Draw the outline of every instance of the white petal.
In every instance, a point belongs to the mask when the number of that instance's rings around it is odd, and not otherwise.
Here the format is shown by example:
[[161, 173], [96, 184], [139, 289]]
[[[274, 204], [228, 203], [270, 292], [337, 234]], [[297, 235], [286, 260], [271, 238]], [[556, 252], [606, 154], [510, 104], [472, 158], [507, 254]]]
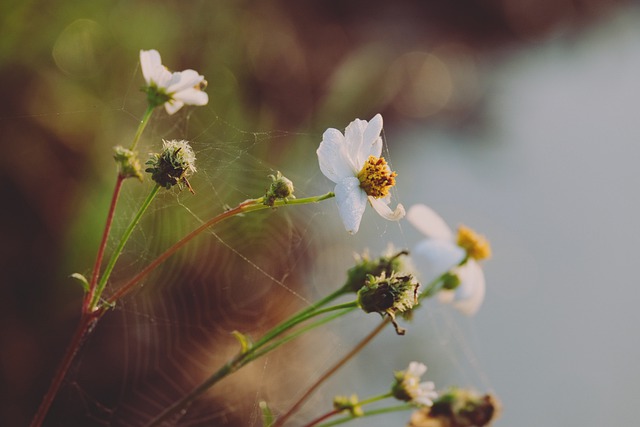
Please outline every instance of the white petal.
[[368, 159], [369, 156], [380, 157], [382, 152], [382, 140], [380, 135], [383, 125], [383, 120], [381, 115], [377, 114], [369, 121], [363, 135], [363, 152], [364, 160]]
[[174, 80], [167, 90], [170, 93], [179, 92], [185, 89], [194, 87], [200, 83], [204, 80], [204, 76], [198, 74], [196, 71], [188, 69], [181, 72], [177, 72], [173, 73], [175, 77], [175, 82]]
[[140, 62], [143, 76], [148, 85], [151, 83], [152, 75], [158, 67], [162, 67], [160, 55], [158, 51], [153, 49], [148, 51], [142, 50], [140, 52]]
[[484, 299], [486, 287], [484, 274], [480, 265], [475, 261], [470, 259], [462, 266], [456, 269], [456, 273], [461, 281], [460, 285], [454, 290], [454, 297], [452, 302], [453, 306], [464, 314], [471, 316], [477, 312], [482, 304]]
[[418, 273], [419, 278], [423, 286], [426, 286], [439, 277], [456, 266], [463, 260], [466, 255], [464, 250], [452, 242], [444, 240], [426, 239], [416, 245], [411, 253], [412, 262]]
[[427, 370], [427, 366], [424, 364], [419, 362], [413, 361], [409, 364], [407, 371], [406, 369], [406, 374], [411, 375], [417, 377], [421, 377]]
[[172, 96], [174, 100], [180, 101], [187, 105], [195, 105], [200, 106], [208, 104], [208, 94], [196, 88], [190, 87], [174, 94]]
[[357, 233], [366, 205], [367, 195], [360, 187], [360, 181], [355, 177], [348, 177], [338, 182], [335, 188], [336, 200], [341, 218], [347, 231], [352, 234]]
[[172, 100], [170, 101], [164, 103], [166, 104], [164, 104], [166, 112], [170, 115], [174, 114], [184, 106], [184, 102], [176, 100]]
[[401, 219], [405, 216], [405, 210], [402, 204], [397, 205], [393, 212], [388, 205], [388, 198], [377, 199], [369, 196], [369, 202], [379, 215], [388, 220], [397, 221]]
[[451, 229], [442, 218], [434, 211], [430, 208], [422, 204], [412, 205], [407, 215], [407, 218], [411, 224], [426, 236], [432, 239], [438, 239], [442, 240], [453, 241], [453, 234]]
[[355, 119], [346, 127], [345, 132], [345, 138], [347, 141], [349, 151], [354, 153], [358, 151], [362, 143], [364, 130], [365, 130], [368, 123], [367, 120]]
[[343, 179], [349, 177], [355, 177], [359, 170], [354, 170], [354, 166], [350, 163], [346, 153], [346, 142], [344, 137], [341, 132], [333, 128], [329, 128], [323, 133], [323, 138], [317, 151], [320, 169], [326, 177], [335, 183], [339, 182]]

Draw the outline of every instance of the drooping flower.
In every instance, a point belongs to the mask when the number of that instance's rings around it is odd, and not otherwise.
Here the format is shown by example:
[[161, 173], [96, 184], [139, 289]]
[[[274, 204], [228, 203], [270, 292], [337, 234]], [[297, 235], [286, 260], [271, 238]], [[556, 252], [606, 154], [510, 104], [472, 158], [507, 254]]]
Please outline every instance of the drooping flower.
[[140, 50], [140, 61], [142, 72], [146, 85], [143, 89], [147, 94], [149, 103], [153, 106], [158, 106], [163, 104], [168, 114], [173, 114], [185, 105], [194, 105], [200, 106], [208, 104], [208, 96], [202, 89], [206, 82], [203, 76], [198, 74], [196, 71], [189, 69], [179, 72], [171, 72], [162, 64], [160, 54], [155, 50]]
[[395, 381], [392, 387], [392, 393], [394, 397], [400, 400], [410, 402], [422, 406], [431, 406], [433, 403], [433, 399], [437, 398], [438, 396], [433, 382], [420, 382], [421, 377], [427, 370], [426, 365], [414, 361], [409, 364], [408, 368], [404, 371], [397, 371], [395, 374]]
[[443, 288], [438, 294], [441, 301], [450, 303], [464, 314], [471, 315], [475, 314], [483, 302], [485, 293], [485, 280], [483, 271], [478, 261], [490, 257], [491, 253], [490, 246], [484, 237], [463, 226], [459, 228], [457, 237], [454, 237], [453, 232], [441, 217], [431, 209], [424, 205], [419, 204], [410, 207], [407, 217], [411, 224], [424, 234], [427, 238], [416, 245], [412, 253], [413, 261], [423, 283], [427, 284], [448, 272]]
[[317, 152], [320, 168], [323, 174], [336, 184], [334, 191], [340, 215], [347, 231], [352, 234], [357, 233], [367, 202], [385, 219], [397, 221], [405, 215], [404, 207], [399, 203], [393, 212], [389, 207], [390, 199], [389, 189], [395, 185], [396, 173], [391, 171], [382, 155], [382, 140], [380, 136], [383, 123], [382, 116], [378, 114], [369, 121], [356, 119], [347, 126], [344, 135], [336, 129], [330, 128], [325, 131]]
[[411, 274], [404, 274], [394, 271], [388, 278], [384, 269], [379, 276], [367, 275], [364, 285], [357, 291], [357, 302], [360, 308], [367, 313], [376, 312], [384, 316], [388, 315], [396, 330], [399, 335], [404, 335], [405, 331], [396, 323], [396, 313], [407, 313], [419, 302], [417, 297], [419, 285], [414, 279]]

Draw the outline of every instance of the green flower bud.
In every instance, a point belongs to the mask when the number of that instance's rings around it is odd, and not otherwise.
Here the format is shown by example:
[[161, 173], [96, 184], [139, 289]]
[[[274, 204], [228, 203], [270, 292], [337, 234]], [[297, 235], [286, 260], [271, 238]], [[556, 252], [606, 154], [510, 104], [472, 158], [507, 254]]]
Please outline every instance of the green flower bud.
[[458, 275], [453, 272], [448, 272], [443, 276], [442, 283], [442, 288], [446, 290], [454, 290], [460, 285], [461, 281]]
[[353, 417], [359, 417], [364, 415], [364, 413], [361, 406], [360, 406], [358, 398], [356, 394], [349, 396], [335, 396], [333, 402], [333, 406], [335, 410], [340, 411], [349, 411]]
[[276, 175], [272, 175], [268, 176], [273, 180], [270, 186], [266, 191], [263, 204], [267, 206], [273, 206], [276, 200], [286, 200], [289, 198], [293, 198], [294, 187], [292, 181], [285, 177], [278, 171]]
[[184, 140], [171, 140], [169, 141], [163, 140], [163, 149], [161, 153], [152, 154], [152, 158], [145, 163], [149, 166], [145, 171], [151, 174], [152, 179], [161, 186], [168, 189], [177, 184], [181, 185], [183, 184], [193, 193], [187, 177], [196, 172], [195, 164], [195, 155], [188, 142]]
[[118, 171], [119, 175], [126, 179], [127, 178], [135, 177], [142, 181], [143, 177], [140, 163], [137, 157], [137, 153], [125, 148], [121, 146], [114, 147], [114, 158], [118, 166]]

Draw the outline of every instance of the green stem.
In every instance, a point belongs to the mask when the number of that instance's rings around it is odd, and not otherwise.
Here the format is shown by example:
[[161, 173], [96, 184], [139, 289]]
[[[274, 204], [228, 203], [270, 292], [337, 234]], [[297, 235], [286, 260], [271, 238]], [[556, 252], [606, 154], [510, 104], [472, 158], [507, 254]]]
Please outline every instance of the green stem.
[[371, 410], [366, 412], [361, 416], [357, 417], [353, 416], [349, 416], [345, 417], [326, 423], [318, 425], [317, 427], [330, 427], [346, 423], [356, 418], [360, 418], [378, 415], [382, 414], [395, 412], [404, 411], [415, 409], [415, 407], [407, 404], [403, 405], [399, 405]]
[[[274, 338], [301, 322], [312, 317], [322, 313], [315, 310], [325, 305], [348, 292], [344, 287], [343, 287], [299, 312], [287, 320], [268, 331], [264, 336], [253, 345], [252, 349], [257, 349], [259, 348]], [[331, 307], [329, 311], [336, 308]]]
[[[334, 416], [344, 411], [345, 410], [339, 410], [333, 409], [310, 422], [303, 427], [311, 427], [316, 426], [323, 421]], [[371, 397], [357, 403], [357, 407], [361, 407], [365, 405], [369, 404], [392, 397], [393, 397], [393, 393], [387, 393], [380, 395]], [[342, 418], [340, 421], [345, 420], [344, 422], [348, 421], [352, 419], [357, 418], [364, 415], [364, 414], [359, 416], [351, 415], [352, 416]]]
[[[386, 325], [391, 322], [391, 317], [386, 317], [377, 327], [358, 343], [355, 347], [328, 370], [300, 397], [288, 411], [277, 419], [272, 427], [279, 427], [283, 426], [285, 421], [298, 410], [309, 397], [314, 393], [316, 389], [336, 372], [358, 353], [383, 330]], [[432, 296], [439, 289], [439, 285], [446, 273], [444, 273], [429, 284], [423, 292], [419, 296], [419, 300]]]
[[153, 111], [155, 107], [149, 105], [146, 110], [140, 122], [137, 130], [134, 136], [130, 149], [132, 151], [134, 151], [136, 147], [142, 133], [146, 127], [148, 123]]
[[[225, 211], [204, 223], [170, 247], [147, 266], [128, 282], [122, 286], [108, 299], [107, 303], [111, 305], [132, 291], [133, 287], [168, 258], [202, 232], [214, 225], [224, 220], [243, 213], [266, 209], [271, 207], [262, 204], [262, 198], [246, 200], [234, 208]], [[282, 200], [277, 200], [272, 207], [277, 207], [302, 204], [316, 203], [335, 196], [334, 192], [330, 192], [323, 195], [286, 201]]]
[[[147, 427], [151, 427], [158, 426], [169, 417], [176, 412], [184, 409], [199, 396], [221, 380], [227, 376], [235, 372], [247, 364], [268, 353], [281, 345], [286, 343], [316, 327], [327, 323], [352, 311], [358, 306], [355, 301], [330, 307], [302, 316], [296, 315], [298, 321], [295, 325], [287, 321], [282, 324], [277, 326], [270, 331], [252, 347], [245, 352], [237, 355], [229, 361], [189, 393], [179, 400], [174, 403], [147, 424]], [[321, 314], [337, 310], [341, 310], [332, 316], [328, 316], [301, 329], [292, 334], [273, 343], [258, 353], [257, 350], [265, 346], [268, 341], [264, 339], [267, 335], [273, 338], [284, 332], [299, 323]], [[285, 323], [289, 326], [284, 328]], [[276, 329], [279, 333], [275, 333]]]
[[156, 184], [152, 189], [127, 228], [121, 238], [118, 245], [112, 254], [102, 276], [101, 277], [90, 304], [90, 311], [96, 308], [110, 276], [116, 263], [133, 231], [157, 194], [161, 187]]
[[[268, 346], [259, 352], [255, 351], [254, 350], [243, 365], [255, 360], [273, 350], [283, 344], [294, 339], [299, 336], [315, 328], [353, 311], [357, 306], [349, 304], [346, 304], [341, 307], [339, 306], [332, 307], [331, 310], [328, 309], [322, 310], [322, 313], [318, 312], [317, 314], [322, 314], [331, 311], [342, 309], [344, 310], [331, 316], [326, 317], [302, 328], [291, 334], [277, 341], [273, 342]], [[313, 316], [309, 316], [310, 319]]]

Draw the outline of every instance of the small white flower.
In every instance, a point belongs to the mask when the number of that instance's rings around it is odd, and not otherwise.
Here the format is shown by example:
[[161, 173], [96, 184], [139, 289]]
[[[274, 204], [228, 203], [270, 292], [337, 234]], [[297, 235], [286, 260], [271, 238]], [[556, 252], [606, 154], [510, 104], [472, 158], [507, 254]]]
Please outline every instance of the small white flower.
[[200, 89], [200, 85], [205, 82], [204, 76], [200, 75], [195, 71], [190, 69], [179, 72], [170, 72], [161, 62], [160, 54], [155, 50], [140, 50], [140, 61], [143, 76], [147, 85], [146, 90], [151, 99], [153, 94], [154, 102], [163, 103], [168, 114], [173, 114], [185, 105], [195, 105], [199, 106], [208, 104], [208, 95]]
[[434, 383], [430, 381], [420, 383], [421, 376], [428, 370], [425, 364], [413, 361], [409, 364], [408, 368], [404, 371], [395, 372], [395, 383], [392, 388], [392, 393], [398, 400], [408, 401], [417, 405], [428, 406], [433, 406], [433, 399], [438, 398]]
[[[467, 250], [458, 244], [451, 229], [440, 216], [427, 206], [419, 204], [411, 207], [407, 215], [408, 221], [428, 238], [417, 244], [411, 253], [414, 265], [418, 272], [423, 283], [427, 284], [449, 271], [459, 279], [460, 283], [454, 290], [443, 290], [438, 293], [440, 301], [449, 303], [466, 315], [474, 315], [483, 303], [485, 292], [485, 278], [481, 267], [477, 261], [467, 255]], [[458, 266], [467, 256], [468, 260], [463, 265]], [[469, 230], [465, 228], [465, 233]]]
[[368, 201], [372, 206], [383, 218], [396, 221], [405, 216], [405, 210], [399, 203], [393, 212], [389, 207], [390, 199], [389, 190], [395, 183], [395, 173], [390, 170], [385, 160], [381, 157], [382, 147], [382, 140], [380, 136], [383, 123], [382, 116], [378, 114], [369, 121], [357, 119], [350, 123], [347, 127], [344, 135], [336, 129], [330, 128], [324, 132], [323, 138], [317, 151], [320, 169], [324, 175], [336, 184], [334, 191], [340, 215], [347, 231], [352, 234], [358, 231], [362, 216]]

